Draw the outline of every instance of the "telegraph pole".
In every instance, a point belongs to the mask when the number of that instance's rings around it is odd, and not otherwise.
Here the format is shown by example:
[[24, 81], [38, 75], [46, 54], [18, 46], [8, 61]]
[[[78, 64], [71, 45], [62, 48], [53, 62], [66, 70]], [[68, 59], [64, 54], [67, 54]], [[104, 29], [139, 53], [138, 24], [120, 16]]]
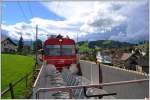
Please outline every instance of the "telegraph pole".
[[[33, 50], [33, 46], [32, 39], [31, 40], [31, 51]], [[32, 53], [33, 52], [31, 52], [31, 53]]]
[[35, 46], [36, 58], [36, 65], [38, 65], [38, 64], [37, 55], [38, 57], [37, 48], [38, 50], [37, 46], [37, 42], [38, 30], [38, 25], [36, 25], [36, 39]]
[[[35, 64], [33, 68], [33, 75], [32, 76], [34, 81], [36, 78], [36, 69], [37, 67], [36, 66], [38, 65], [37, 56], [37, 41], [38, 29], [38, 25], [36, 25], [36, 30], [35, 43]], [[33, 49], [34, 51], [34, 47], [33, 45]], [[31, 40], [32, 42], [32, 39]]]
[[78, 32], [77, 34], [77, 44], [78, 42]]

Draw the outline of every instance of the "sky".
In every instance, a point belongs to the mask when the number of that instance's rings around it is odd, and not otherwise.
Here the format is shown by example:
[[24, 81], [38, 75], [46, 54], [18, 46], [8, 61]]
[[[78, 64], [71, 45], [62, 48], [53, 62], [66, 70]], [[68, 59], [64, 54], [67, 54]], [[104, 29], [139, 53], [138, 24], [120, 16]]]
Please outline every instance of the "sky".
[[22, 34], [24, 40], [30, 41], [35, 39], [35, 28], [38, 24], [38, 38], [42, 40], [46, 40], [48, 36], [52, 35], [56, 35], [60, 34], [64, 36], [68, 35], [71, 39], [72, 38], [76, 40], [78, 35], [78, 41], [82, 41], [89, 40], [87, 41], [104, 40], [114, 40], [118, 41], [135, 43], [141, 41], [150, 39], [149, 38], [148, 25], [149, 21], [148, 16], [148, 0], [136, 1], [115, 1], [111, 1], [62, 1], [40, 2], [38, 1], [34, 2], [28, 1], [24, 2], [20, 1], [14, 2], [3, 2], [2, 5], [2, 34], [18, 40]]

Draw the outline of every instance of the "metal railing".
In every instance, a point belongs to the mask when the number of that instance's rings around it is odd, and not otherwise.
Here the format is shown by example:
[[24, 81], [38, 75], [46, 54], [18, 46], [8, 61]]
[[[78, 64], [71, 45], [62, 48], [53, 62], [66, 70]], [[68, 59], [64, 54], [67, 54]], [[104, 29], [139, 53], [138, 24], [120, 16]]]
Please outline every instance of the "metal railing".
[[46, 66], [45, 68], [46, 62], [43, 62], [42, 66], [35, 81], [33, 87], [33, 91], [32, 89], [33, 93], [33, 98], [35, 98], [35, 92], [39, 87], [40, 89], [42, 83], [43, 85], [45, 81], [45, 76], [44, 78], [45, 74], [45, 70]]
[[39, 95], [40, 92], [53, 91], [65, 91], [69, 93], [69, 98], [71, 99], [73, 97], [73, 93], [72, 90], [74, 89], [89, 88], [98, 88], [102, 86], [108, 86], [117, 85], [130, 84], [135, 83], [139, 83], [147, 81], [149, 81], [149, 79], [141, 79], [137, 80], [123, 81], [115, 82], [105, 83], [94, 85], [87, 85], [73, 86], [64, 86], [60, 87], [46, 88], [39, 88], [36, 92], [35, 94], [37, 99], [38, 99]]
[[33, 71], [30, 71], [30, 72], [26, 74], [26, 75], [22, 77], [18, 80], [14, 82], [8, 84], [10, 85], [5, 89], [2, 91], [1, 96], [2, 97], [10, 91], [11, 97], [13, 100], [15, 98], [14, 91], [14, 87], [15, 87], [21, 82], [25, 80], [25, 86], [27, 89], [28, 85], [29, 76], [32, 75]]
[[100, 69], [99, 71], [100, 68], [99, 65], [94, 62], [84, 61], [85, 60], [80, 60], [80, 65], [82, 72], [82, 76], [86, 78], [90, 81], [91, 84], [99, 84], [102, 79], [101, 78], [99, 73]]

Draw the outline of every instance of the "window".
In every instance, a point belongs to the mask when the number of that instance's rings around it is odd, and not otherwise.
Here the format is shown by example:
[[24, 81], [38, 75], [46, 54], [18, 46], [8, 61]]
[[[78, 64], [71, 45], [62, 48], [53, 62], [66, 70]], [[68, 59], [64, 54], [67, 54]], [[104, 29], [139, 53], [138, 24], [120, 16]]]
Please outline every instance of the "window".
[[60, 45], [47, 45], [45, 48], [45, 54], [51, 56], [59, 56], [60, 54]]
[[73, 45], [62, 45], [62, 55], [75, 55], [75, 46]]
[[75, 46], [73, 45], [60, 45], [62, 46], [58, 45], [47, 45], [44, 50], [45, 51], [45, 55], [54, 56], [60, 56], [71, 55], [75, 55]]

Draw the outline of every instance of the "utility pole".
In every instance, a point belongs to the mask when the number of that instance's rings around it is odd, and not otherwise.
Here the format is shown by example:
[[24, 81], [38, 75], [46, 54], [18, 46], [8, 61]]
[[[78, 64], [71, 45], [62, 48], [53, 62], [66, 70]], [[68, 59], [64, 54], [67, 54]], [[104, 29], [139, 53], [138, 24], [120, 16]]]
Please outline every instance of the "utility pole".
[[[36, 30], [35, 43], [35, 64], [33, 68], [33, 73], [32, 76], [34, 81], [36, 78], [36, 72], [37, 74], [36, 69], [38, 64], [37, 57], [37, 41], [38, 29], [38, 25], [36, 25]], [[33, 49], [34, 51], [34, 47], [33, 45]], [[32, 41], [32, 40], [31, 39], [31, 41]]]
[[33, 48], [33, 47], [32, 44], [33, 46], [32, 40], [31, 38], [31, 52]]
[[36, 25], [36, 39], [35, 46], [36, 58], [36, 65], [38, 65], [37, 56], [38, 56], [37, 49], [38, 49], [37, 46], [37, 42], [38, 30], [38, 25]]
[[77, 35], [77, 40], [76, 44], [77, 48], [76, 47], [77, 58], [79, 69], [79, 73], [82, 74], [81, 71], [79, 62], [80, 60], [79, 48], [78, 41], [78, 32]]
[[[99, 71], [99, 83], [100, 85], [103, 81], [103, 79], [101, 67], [101, 62], [98, 63]], [[102, 87], [101, 85], [100, 89], [104, 88]], [[97, 62], [96, 61], [96, 63], [97, 63]]]
[[78, 32], [77, 34], [77, 44], [78, 42]]

